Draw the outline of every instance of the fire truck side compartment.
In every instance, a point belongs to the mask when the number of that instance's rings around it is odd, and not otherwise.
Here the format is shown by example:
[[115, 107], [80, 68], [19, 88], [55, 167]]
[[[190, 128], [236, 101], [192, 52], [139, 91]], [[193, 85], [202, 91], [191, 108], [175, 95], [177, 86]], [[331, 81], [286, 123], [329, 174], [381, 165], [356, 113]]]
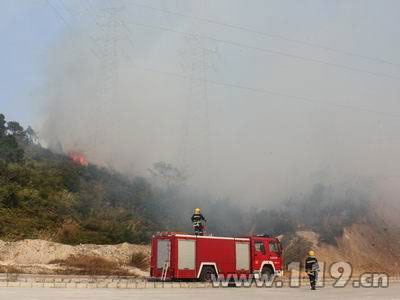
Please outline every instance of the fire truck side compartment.
[[250, 269], [250, 243], [248, 242], [242, 242], [236, 241], [236, 270], [239, 271], [249, 271]]
[[178, 270], [195, 270], [195, 245], [196, 241], [195, 240], [185, 239], [178, 239]]
[[169, 254], [170, 244], [170, 240], [166, 239], [159, 239], [157, 242], [157, 268], [159, 269], [164, 267], [166, 261], [167, 261], [170, 259]]

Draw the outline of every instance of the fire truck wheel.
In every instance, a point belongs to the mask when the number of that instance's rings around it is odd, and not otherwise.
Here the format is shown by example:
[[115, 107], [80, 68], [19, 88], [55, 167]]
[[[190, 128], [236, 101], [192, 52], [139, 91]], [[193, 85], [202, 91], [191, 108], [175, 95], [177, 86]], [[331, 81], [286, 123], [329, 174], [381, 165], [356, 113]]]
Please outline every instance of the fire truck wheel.
[[269, 280], [271, 280], [273, 276], [273, 272], [274, 273], [272, 269], [270, 269], [272, 268], [267, 266], [263, 268], [261, 274], [261, 275], [266, 277]]
[[204, 266], [202, 269], [202, 271], [199, 278], [201, 282], [211, 282], [213, 277], [212, 276], [212, 275], [216, 276], [215, 268], [212, 266]]

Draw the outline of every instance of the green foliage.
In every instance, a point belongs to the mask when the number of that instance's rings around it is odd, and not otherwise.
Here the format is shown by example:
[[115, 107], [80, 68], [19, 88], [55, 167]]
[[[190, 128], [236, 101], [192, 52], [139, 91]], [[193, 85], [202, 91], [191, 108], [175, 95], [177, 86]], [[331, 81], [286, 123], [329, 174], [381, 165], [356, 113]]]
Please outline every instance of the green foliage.
[[0, 114], [0, 138], [4, 136], [6, 133], [6, 123], [5, 116], [2, 114]]
[[5, 135], [1, 137], [0, 138], [0, 160], [3, 160], [7, 162], [18, 162], [22, 161], [24, 153], [23, 149], [18, 145], [16, 137], [13, 135]]
[[343, 228], [353, 223], [366, 211], [366, 194], [346, 188], [343, 193], [334, 193], [329, 187], [319, 184], [308, 195], [287, 202], [278, 208], [255, 211], [250, 215], [243, 214], [243, 210], [227, 199], [215, 199], [204, 193], [194, 192], [185, 186], [186, 173], [165, 162], [157, 162], [151, 170], [152, 181], [142, 177], [130, 178], [94, 165], [82, 166], [75, 163], [65, 155], [54, 153], [42, 147], [37, 143], [38, 137], [30, 127], [26, 130], [17, 122], [6, 122], [4, 115], [0, 114], [0, 238], [10, 240], [45, 237], [61, 242], [71, 244], [87, 243], [108, 244], [124, 242], [139, 243], [148, 242], [152, 232], [160, 230], [181, 231], [190, 231], [192, 227], [190, 219], [194, 207], [201, 207], [207, 221], [207, 231], [222, 235], [236, 235], [254, 233], [268, 233], [276, 235], [293, 233], [299, 228], [310, 229], [320, 234], [322, 241], [335, 244], [335, 237], [341, 235]]
[[18, 136], [23, 136], [25, 135], [23, 127], [17, 122], [15, 121], [10, 121], [8, 122], [7, 123], [7, 131], [10, 132], [11, 135]]
[[109, 244], [125, 242], [138, 243], [147, 242], [151, 234], [152, 226], [151, 219], [147, 213], [153, 205], [153, 194], [150, 184], [143, 178], [138, 177], [131, 180], [126, 178], [121, 175], [93, 165], [86, 167], [77, 164], [70, 160], [67, 156], [53, 153], [33, 142], [37, 137], [32, 128], [26, 131], [16, 122], [6, 122], [4, 116], [0, 114], [0, 239], [15, 240], [25, 238], [39, 238], [44, 236], [53, 240], [70, 244], [88, 243]]

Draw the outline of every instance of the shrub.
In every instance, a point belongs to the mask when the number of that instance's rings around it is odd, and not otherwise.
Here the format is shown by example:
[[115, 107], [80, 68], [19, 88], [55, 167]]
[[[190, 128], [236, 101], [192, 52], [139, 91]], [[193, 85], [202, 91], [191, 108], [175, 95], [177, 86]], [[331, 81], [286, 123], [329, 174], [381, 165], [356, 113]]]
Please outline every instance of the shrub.
[[304, 265], [304, 261], [307, 255], [308, 251], [312, 248], [313, 244], [302, 237], [295, 235], [287, 235], [282, 240], [282, 245], [284, 250], [283, 253], [283, 260], [286, 267], [292, 262], [300, 262], [301, 267]]
[[0, 273], [5, 273], [16, 274], [20, 274], [24, 272], [22, 270], [17, 268], [13, 266], [7, 266], [1, 265], [0, 268]]
[[124, 276], [131, 275], [129, 272], [121, 268], [121, 267], [117, 262], [113, 262], [100, 257], [95, 256], [77, 255], [73, 255], [64, 260], [54, 260], [49, 263], [52, 264], [58, 264], [62, 266], [66, 268], [57, 273], [69, 274], [90, 275], [109, 275]]
[[130, 263], [131, 266], [138, 268], [142, 270], [147, 270], [149, 267], [149, 256], [142, 252], [134, 252], [132, 255]]

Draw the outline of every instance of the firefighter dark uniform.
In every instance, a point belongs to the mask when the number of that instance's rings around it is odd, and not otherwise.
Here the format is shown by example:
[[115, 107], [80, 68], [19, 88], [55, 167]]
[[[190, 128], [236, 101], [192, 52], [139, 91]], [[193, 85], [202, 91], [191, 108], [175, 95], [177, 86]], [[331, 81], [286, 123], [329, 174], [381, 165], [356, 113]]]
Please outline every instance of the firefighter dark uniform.
[[316, 259], [314, 251], [310, 251], [308, 256], [305, 262], [305, 270], [309, 278], [310, 282], [311, 289], [314, 290], [316, 289], [316, 284], [318, 277], [319, 265], [317, 259]]
[[194, 214], [192, 215], [191, 220], [194, 226], [196, 236], [197, 235], [203, 235], [203, 228], [202, 221], [206, 221], [206, 220], [202, 214], [200, 208], [197, 208], [194, 210]]

